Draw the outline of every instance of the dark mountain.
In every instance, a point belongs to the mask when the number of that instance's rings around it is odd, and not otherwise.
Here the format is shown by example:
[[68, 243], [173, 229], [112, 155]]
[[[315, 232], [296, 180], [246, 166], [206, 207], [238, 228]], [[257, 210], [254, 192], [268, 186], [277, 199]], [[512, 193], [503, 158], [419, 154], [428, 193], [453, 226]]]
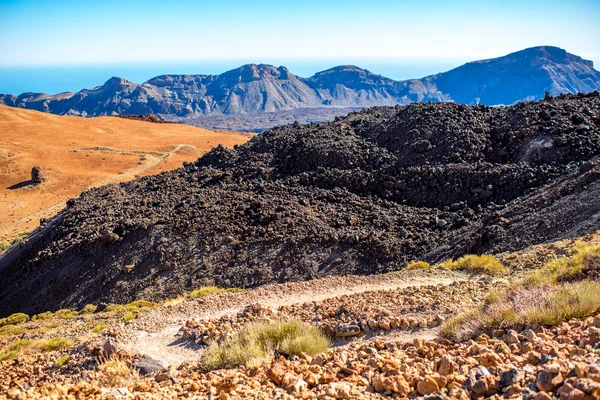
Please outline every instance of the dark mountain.
[[[489, 105], [512, 104], [518, 101], [542, 99], [546, 91], [552, 94], [586, 92], [600, 89], [600, 73], [594, 69], [593, 63], [555, 47], [544, 46], [527, 49], [499, 58], [468, 63], [453, 70], [419, 79], [396, 81], [354, 66], [341, 66], [320, 72], [309, 78], [298, 77], [284, 67], [251, 64], [217, 75], [165, 75], [156, 77], [143, 84], [138, 84], [118, 78], [111, 78], [104, 85], [74, 93], [64, 93], [56, 95], [25, 93], [18, 96], [0, 95], [0, 103], [59, 114], [89, 116], [133, 114], [153, 114], [168, 120], [174, 120], [212, 128], [220, 115], [247, 116], [229, 128], [238, 127], [245, 130], [261, 130], [288, 120], [290, 110], [310, 109], [315, 116], [302, 119], [320, 121], [324, 115], [330, 117], [347, 111], [340, 108], [359, 108], [380, 105], [406, 104], [422, 101], [452, 101], [468, 104], [484, 104]], [[257, 117], [265, 113], [269, 116]]]
[[[230, 151], [220, 146], [184, 168], [124, 183], [95, 188], [68, 202], [67, 208], [30, 235], [24, 243], [14, 245], [0, 259], [0, 318], [17, 311], [29, 314], [98, 302], [128, 302], [135, 299], [157, 300], [174, 296], [201, 286], [251, 287], [274, 281], [283, 282], [346, 274], [373, 274], [401, 269], [411, 260], [437, 261], [466, 254], [518, 250], [530, 245], [580, 236], [600, 228], [600, 97], [598, 93], [562, 96], [505, 107], [470, 106], [454, 103], [417, 103], [402, 107], [376, 107], [322, 124], [292, 124], [271, 129]], [[251, 82], [265, 82], [250, 75]]]

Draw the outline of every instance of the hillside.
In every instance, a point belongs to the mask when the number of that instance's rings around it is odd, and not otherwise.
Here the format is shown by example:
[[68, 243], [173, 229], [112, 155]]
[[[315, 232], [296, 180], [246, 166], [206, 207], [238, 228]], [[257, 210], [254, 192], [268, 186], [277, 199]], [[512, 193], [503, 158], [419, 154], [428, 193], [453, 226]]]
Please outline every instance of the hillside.
[[[398, 270], [414, 259], [434, 262], [464, 254], [516, 250], [548, 241], [581, 236], [599, 229], [600, 157], [600, 96], [596, 93], [585, 95], [568, 95], [506, 107], [466, 106], [453, 103], [418, 103], [403, 107], [377, 107], [327, 123], [302, 126], [294, 124], [272, 129], [231, 151], [221, 146], [181, 169], [125, 183], [93, 189], [68, 203], [68, 208], [39, 228], [20, 248], [14, 246], [0, 260], [0, 280], [8, 283], [0, 290], [0, 317], [18, 311], [30, 313], [101, 302], [125, 303], [137, 299], [156, 300], [173, 297], [199, 286], [253, 287], [268, 283], [296, 281], [345, 274], [368, 275]], [[24, 294], [42, 291], [44, 295], [31, 298]]]
[[[29, 231], [38, 226], [41, 218], [51, 217], [63, 208], [67, 199], [78, 196], [83, 190], [113, 182], [120, 182], [177, 168], [185, 161], [193, 161], [216, 145], [222, 144], [228, 147], [245, 142], [250, 136], [231, 132], [212, 131], [180, 124], [158, 124], [111, 117], [89, 118], [59, 116], [33, 111], [0, 106], [0, 194], [0, 242], [10, 241], [23, 232]], [[38, 186], [30, 182], [31, 170], [35, 165], [42, 168], [46, 181]]]
[[[228, 291], [204, 287], [183, 296], [158, 303], [138, 301], [126, 305], [88, 306], [80, 311], [66, 309], [30, 316], [18, 313], [0, 321], [0, 397], [12, 399], [27, 398], [90, 398], [99, 399], [138, 398], [172, 399], [176, 397], [265, 399], [270, 398], [335, 399], [436, 398], [595, 399], [600, 395], [600, 371], [596, 346], [600, 340], [600, 285], [591, 281], [600, 267], [592, 261], [600, 255], [600, 232], [576, 240], [566, 240], [530, 247], [521, 251], [498, 254], [496, 260], [505, 266], [492, 276], [427, 266], [379, 275], [331, 277], [298, 283], [273, 284], [246, 291]], [[550, 262], [572, 263], [582, 251], [587, 255], [581, 273], [570, 278], [571, 282], [524, 288], [528, 277], [546, 273]], [[249, 331], [260, 328], [265, 341], [273, 340], [279, 326], [311, 328], [311, 336], [292, 330], [279, 333], [292, 340], [267, 349], [261, 357], [252, 342], [241, 345], [237, 354], [228, 347]], [[512, 298], [517, 298], [517, 307], [504, 308]], [[215, 350], [226, 362], [214, 363]], [[479, 320], [487, 321], [489, 327], [476, 327]], [[554, 293], [562, 295], [548, 304]]]
[[[290, 111], [305, 110], [304, 115], [298, 118], [304, 121], [320, 121], [347, 113], [347, 109], [428, 101], [453, 101], [466, 104], [507, 105], [520, 101], [541, 99], [546, 91], [551, 94], [589, 92], [600, 89], [600, 72], [594, 69], [592, 62], [555, 47], [542, 46], [527, 49], [494, 59], [471, 62], [450, 71], [418, 79], [396, 81], [355, 66], [337, 66], [305, 79], [295, 75], [286, 68], [260, 64], [249, 64], [218, 75], [161, 75], [141, 84], [114, 77], [96, 88], [54, 95], [39, 93], [24, 93], [20, 95], [0, 95], [0, 104], [65, 115], [94, 116], [134, 114], [153, 114], [168, 119], [211, 128], [220, 127], [225, 123], [237, 130], [258, 131], [289, 122]], [[224, 115], [237, 117], [226, 121], [218, 118]]]

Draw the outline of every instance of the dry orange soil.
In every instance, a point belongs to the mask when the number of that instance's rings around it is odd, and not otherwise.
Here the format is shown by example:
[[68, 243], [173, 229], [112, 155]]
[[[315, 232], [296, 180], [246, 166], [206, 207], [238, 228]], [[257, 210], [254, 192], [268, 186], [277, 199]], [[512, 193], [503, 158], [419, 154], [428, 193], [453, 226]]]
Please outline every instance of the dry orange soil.
[[[180, 124], [161, 124], [110, 117], [89, 118], [60, 116], [29, 110], [0, 106], [0, 242], [12, 240], [20, 234], [38, 226], [40, 218], [52, 216], [63, 208], [67, 199], [78, 196], [82, 192], [91, 187], [134, 179], [134, 177], [155, 174], [180, 167], [184, 161], [194, 161], [211, 148], [219, 144], [229, 147], [246, 142], [252, 135], [221, 131], [213, 131]], [[32, 166], [40, 166], [47, 181], [39, 185], [32, 185], [30, 180]]]

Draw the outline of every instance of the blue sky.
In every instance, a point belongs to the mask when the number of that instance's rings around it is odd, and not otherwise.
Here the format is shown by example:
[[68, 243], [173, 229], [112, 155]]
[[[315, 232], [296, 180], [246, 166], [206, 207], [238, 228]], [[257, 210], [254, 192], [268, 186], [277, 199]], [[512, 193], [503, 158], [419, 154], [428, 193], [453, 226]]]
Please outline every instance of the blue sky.
[[[126, 65], [134, 72], [137, 66], [165, 66], [163, 73], [181, 72], [196, 73], [215, 73], [217, 68], [252, 62], [278, 64], [286, 62], [295, 73], [308, 75], [320, 66], [330, 62], [371, 64], [385, 69], [385, 65], [405, 66], [405, 72], [396, 74], [396, 79], [412, 70], [407, 65], [422, 66], [422, 73], [410, 77], [417, 77], [447, 66], [457, 66], [466, 61], [500, 56], [528, 47], [540, 45], [556, 45], [600, 64], [600, 0], [540, 1], [487, 1], [483, 0], [423, 1], [348, 0], [342, 1], [236, 1], [232, 0], [208, 1], [120, 1], [0, 0], [0, 67], [15, 72], [19, 67], [100, 68], [106, 72], [123, 70]], [[294, 71], [293, 65], [304, 66], [305, 71]]]

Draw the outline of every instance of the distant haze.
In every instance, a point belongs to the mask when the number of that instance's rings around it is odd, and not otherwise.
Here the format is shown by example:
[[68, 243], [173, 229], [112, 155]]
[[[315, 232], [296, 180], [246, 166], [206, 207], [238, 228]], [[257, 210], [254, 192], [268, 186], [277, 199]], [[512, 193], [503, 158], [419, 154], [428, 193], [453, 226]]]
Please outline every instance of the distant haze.
[[156, 76], [166, 74], [219, 74], [238, 67], [249, 62], [270, 64], [278, 66], [283, 65], [299, 76], [308, 77], [320, 71], [339, 65], [357, 65], [374, 73], [398, 80], [419, 78], [454, 68], [470, 60], [457, 58], [437, 59], [411, 58], [348, 58], [310, 60], [288, 59], [227, 60], [189, 61], [162, 63], [144, 63], [84, 65], [27, 66], [23, 67], [0, 66], [0, 93], [19, 94], [25, 92], [39, 92], [54, 94], [99, 86], [111, 77], [116, 76], [135, 82], [142, 83]]

